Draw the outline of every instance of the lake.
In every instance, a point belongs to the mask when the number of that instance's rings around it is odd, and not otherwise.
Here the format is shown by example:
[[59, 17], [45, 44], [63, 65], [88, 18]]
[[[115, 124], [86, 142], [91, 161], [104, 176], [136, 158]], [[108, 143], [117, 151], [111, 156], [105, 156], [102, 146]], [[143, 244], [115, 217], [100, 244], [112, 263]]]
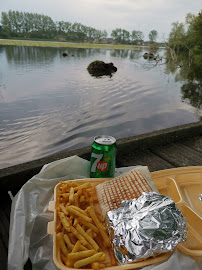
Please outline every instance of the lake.
[[[93, 141], [94, 136], [104, 134], [113, 136], [117, 139], [193, 122], [200, 120], [202, 111], [198, 103], [198, 97], [196, 91], [192, 89], [190, 95], [189, 80], [183, 74], [183, 68], [177, 65], [172, 69], [166, 58], [166, 49], [160, 49], [157, 53], [163, 57], [162, 61], [147, 60], [143, 58], [143, 54], [147, 51], [146, 47], [139, 51], [88, 49], [54, 48], [7, 46], [0, 46], [0, 168], [8, 167], [52, 154], [75, 149], [90, 145]], [[101, 60], [105, 62], [111, 62], [119, 69], [112, 76], [94, 77], [88, 73], [87, 67], [93, 60]], [[63, 51], [67, 53], [67, 57], [62, 56]], [[202, 98], [200, 94], [200, 102]]]

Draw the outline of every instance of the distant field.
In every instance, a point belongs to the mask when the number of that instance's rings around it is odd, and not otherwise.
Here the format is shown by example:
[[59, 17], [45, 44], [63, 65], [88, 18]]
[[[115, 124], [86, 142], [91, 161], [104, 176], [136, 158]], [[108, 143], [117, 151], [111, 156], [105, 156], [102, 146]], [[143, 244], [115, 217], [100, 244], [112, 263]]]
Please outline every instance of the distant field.
[[100, 44], [80, 43], [76, 43], [62, 42], [42, 41], [37, 41], [19, 40], [0, 40], [0, 45], [7, 45], [26, 46], [31, 46], [50, 47], [62, 47], [81, 48], [90, 48], [109, 49], [114, 49], [133, 50], [142, 50], [143, 47], [139, 46], [131, 45], [120, 45], [104, 44]]

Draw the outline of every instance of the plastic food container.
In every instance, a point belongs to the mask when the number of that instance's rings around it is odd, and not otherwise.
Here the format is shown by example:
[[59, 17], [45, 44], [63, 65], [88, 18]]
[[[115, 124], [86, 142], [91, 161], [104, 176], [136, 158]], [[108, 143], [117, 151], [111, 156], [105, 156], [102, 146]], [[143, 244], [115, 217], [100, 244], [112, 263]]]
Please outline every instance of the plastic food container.
[[190, 256], [196, 260], [202, 259], [202, 203], [199, 198], [199, 196], [202, 192], [202, 166], [195, 166], [193, 167], [187, 167], [171, 169], [159, 171], [151, 173], [152, 178], [161, 194], [166, 195], [172, 198], [186, 219], [187, 223], [188, 230], [187, 241], [181, 243], [176, 246], [182, 252]]
[[[57, 241], [56, 240], [56, 229], [58, 221], [58, 216], [57, 218], [55, 206], [58, 199], [58, 190], [61, 183], [59, 183], [59, 184], [55, 186], [54, 193], [54, 201], [49, 202], [49, 210], [53, 212], [54, 212], [54, 221], [48, 223], [48, 234], [53, 235], [53, 260], [56, 266], [61, 270], [73, 269], [75, 268], [70, 268], [64, 265], [60, 257], [60, 249]], [[171, 256], [172, 252], [167, 252], [169, 253], [164, 253], [156, 257], [149, 258], [142, 261], [137, 262], [129, 264], [113, 266], [104, 268], [107, 270], [119, 270], [134, 269], [144, 267], [152, 264], [159, 263], [166, 260]], [[109, 180], [110, 179], [102, 178], [93, 178], [89, 179], [82, 179], [70, 181], [73, 182], [80, 183], [91, 182], [91, 184], [95, 186], [105, 181]], [[98, 205], [94, 205], [94, 207], [98, 209]]]

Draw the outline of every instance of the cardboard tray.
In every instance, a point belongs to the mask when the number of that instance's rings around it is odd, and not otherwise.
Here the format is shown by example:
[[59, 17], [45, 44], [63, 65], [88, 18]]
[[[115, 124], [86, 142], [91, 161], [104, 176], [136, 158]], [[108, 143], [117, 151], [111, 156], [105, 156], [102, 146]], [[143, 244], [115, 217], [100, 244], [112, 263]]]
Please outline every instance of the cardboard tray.
[[[188, 232], [187, 241], [177, 245], [177, 248], [182, 252], [190, 256], [196, 260], [199, 260], [202, 256], [202, 203], [199, 199], [199, 196], [202, 192], [202, 166], [196, 166], [192, 167], [185, 167], [158, 171], [151, 173], [152, 178], [158, 189], [161, 194], [171, 197], [181, 211], [187, 222]], [[62, 270], [72, 270], [63, 264], [60, 258], [59, 249], [57, 245], [55, 229], [57, 217], [56, 218], [55, 203], [57, 196], [57, 190], [58, 184], [55, 188], [54, 197], [54, 201], [50, 202], [49, 210], [54, 212], [54, 221], [48, 223], [48, 234], [53, 235], [53, 259], [56, 266]], [[167, 260], [171, 256], [172, 252], [169, 252], [153, 258], [149, 258], [142, 261], [129, 264], [115, 266], [104, 268], [107, 270], [121, 270], [134, 269], [161, 262]], [[79, 183], [90, 182], [95, 185], [110, 179], [93, 178], [91, 179], [85, 179], [73, 180]]]
[[199, 196], [202, 192], [202, 166], [194, 166], [192, 167], [186, 167], [164, 170], [151, 173], [152, 178], [156, 185], [160, 193], [171, 197], [186, 219], [188, 230], [187, 241], [181, 243], [176, 246], [182, 252], [190, 256], [196, 260], [202, 259], [202, 203], [199, 198]]
[[[48, 234], [53, 235], [53, 260], [58, 269], [63, 270], [74, 270], [74, 268], [70, 268], [64, 265], [60, 257], [60, 250], [58, 244], [56, 240], [56, 234], [57, 218], [55, 206], [55, 202], [57, 202], [57, 197], [58, 199], [57, 192], [58, 188], [60, 184], [60, 183], [55, 186], [54, 193], [54, 201], [49, 202], [49, 210], [53, 212], [54, 212], [54, 221], [48, 223], [48, 227], [47, 228]], [[171, 256], [172, 252], [168, 252], [162, 254], [155, 257], [149, 258], [142, 261], [136, 262], [130, 264], [120, 265], [110, 267], [106, 267], [105, 270], [121, 270], [134, 269], [144, 267], [152, 264], [159, 263], [166, 260]], [[80, 183], [91, 182], [91, 184], [96, 186], [96, 185], [108, 180], [110, 179], [102, 178], [90, 178], [92, 179], [87, 179], [71, 180], [77, 183]]]

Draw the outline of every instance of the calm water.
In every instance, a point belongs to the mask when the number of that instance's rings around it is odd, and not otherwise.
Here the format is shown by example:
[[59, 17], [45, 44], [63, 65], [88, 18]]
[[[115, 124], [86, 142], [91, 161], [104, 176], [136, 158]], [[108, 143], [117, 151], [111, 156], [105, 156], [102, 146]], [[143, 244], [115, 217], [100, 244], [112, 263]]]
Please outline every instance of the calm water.
[[[95, 135], [106, 134], [119, 138], [140, 134], [160, 129], [197, 121], [200, 119], [201, 111], [182, 93], [183, 85], [187, 85], [187, 80], [180, 77], [180, 69], [178, 68], [171, 73], [167, 64], [163, 61], [155, 65], [154, 61], [145, 60], [142, 56], [145, 51], [131, 51], [88, 49], [73, 49], [2, 46], [0, 46], [0, 168], [6, 167], [39, 158], [48, 155], [90, 145]], [[113, 63], [119, 70], [111, 77], [104, 77], [98, 78], [90, 76], [87, 70], [88, 64], [95, 60], [100, 60]], [[163, 57], [166, 52], [162, 49], [158, 53]], [[69, 53], [67, 57], [62, 56], [63, 52]]]

